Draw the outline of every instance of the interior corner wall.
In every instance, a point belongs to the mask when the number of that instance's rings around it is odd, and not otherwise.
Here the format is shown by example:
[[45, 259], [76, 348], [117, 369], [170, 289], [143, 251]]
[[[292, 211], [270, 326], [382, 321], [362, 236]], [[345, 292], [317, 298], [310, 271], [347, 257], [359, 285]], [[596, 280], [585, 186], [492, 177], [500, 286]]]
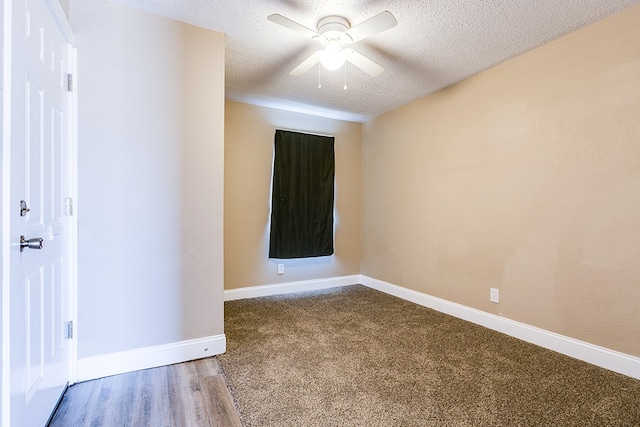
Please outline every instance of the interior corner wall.
[[[359, 274], [360, 253], [361, 177], [361, 123], [348, 122], [231, 101], [226, 101], [225, 117], [225, 232], [224, 236], [225, 266], [225, 290], [262, 285], [327, 278]], [[275, 128], [335, 136], [335, 254], [329, 257], [279, 260], [268, 259], [272, 168]], [[285, 264], [285, 275], [277, 275], [277, 264]]]
[[[640, 42], [640, 6], [635, 6], [502, 64], [461, 83], [366, 122], [363, 129], [363, 227], [361, 274], [631, 355], [640, 357], [640, 285]], [[491, 287], [500, 289], [499, 305], [488, 301]]]
[[71, 0], [58, 0], [64, 12], [64, 13], [68, 20], [69, 19], [70, 13], [70, 8], [69, 10]]
[[223, 35], [103, 0], [73, 0], [71, 4], [71, 23], [76, 37], [79, 57], [78, 76], [79, 228], [78, 330], [79, 354], [81, 358], [219, 335], [223, 333], [223, 257], [224, 39]]

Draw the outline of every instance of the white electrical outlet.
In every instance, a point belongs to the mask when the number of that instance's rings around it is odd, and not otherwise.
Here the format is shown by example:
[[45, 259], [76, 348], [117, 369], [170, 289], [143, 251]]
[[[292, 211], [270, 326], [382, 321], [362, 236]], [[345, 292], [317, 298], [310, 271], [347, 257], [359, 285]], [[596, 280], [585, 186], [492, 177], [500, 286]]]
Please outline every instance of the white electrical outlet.
[[277, 274], [279, 275], [283, 275], [284, 273], [284, 264], [277, 264]]
[[495, 288], [490, 288], [490, 301], [494, 303], [499, 303], [499, 289]]

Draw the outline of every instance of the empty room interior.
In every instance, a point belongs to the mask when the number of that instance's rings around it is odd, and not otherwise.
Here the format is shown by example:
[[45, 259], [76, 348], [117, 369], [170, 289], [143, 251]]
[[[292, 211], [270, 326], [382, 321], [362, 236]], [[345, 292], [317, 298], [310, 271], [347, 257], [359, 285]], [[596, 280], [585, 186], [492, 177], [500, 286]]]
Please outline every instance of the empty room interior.
[[[66, 18], [73, 61], [72, 112], [67, 136], [72, 146], [69, 220], [76, 231], [71, 237], [67, 307], [55, 326], [69, 331], [67, 394], [91, 381], [204, 359], [218, 360], [232, 404], [243, 425], [542, 425], [528, 411], [555, 425], [640, 425], [640, 347], [640, 4], [637, 0], [540, 2], [429, 1], [261, 1], [29, 0], [47, 3], [55, 16]], [[347, 369], [389, 365], [399, 347], [420, 367], [450, 367], [454, 358], [470, 376], [477, 360], [465, 360], [444, 349], [427, 361], [409, 334], [428, 334], [418, 319], [437, 316], [439, 330], [457, 330], [468, 324], [476, 338], [485, 332], [514, 341], [486, 350], [486, 386], [496, 406], [479, 415], [454, 398], [447, 404], [432, 396], [448, 381], [416, 384], [404, 377], [400, 383], [430, 395], [410, 404], [383, 401], [384, 390], [361, 395], [355, 385], [350, 400], [334, 396], [298, 401], [311, 382], [295, 364], [281, 378], [295, 370], [301, 388], [290, 401], [267, 388], [258, 390], [240, 375], [259, 362], [241, 363], [252, 339], [267, 342], [268, 321], [255, 317], [272, 305], [274, 319], [292, 310], [280, 326], [282, 336], [312, 330], [310, 344], [274, 344], [267, 368], [277, 372], [278, 351], [302, 358], [331, 339], [367, 343], [365, 331], [376, 334], [375, 318], [403, 319], [379, 337], [367, 360]], [[332, 140], [331, 254], [273, 257], [275, 131], [316, 136]], [[559, 355], [587, 370], [620, 382], [615, 392], [580, 389], [593, 412], [580, 405], [562, 414], [563, 400], [554, 401], [555, 414], [540, 415], [537, 409], [502, 407], [500, 366], [524, 345], [550, 352], [525, 363], [545, 380], [527, 385], [540, 391], [546, 387], [545, 363]], [[16, 209], [12, 187], [15, 165], [3, 160], [3, 224], [2, 425], [32, 425], [29, 406], [14, 401], [17, 392], [35, 402], [39, 392], [18, 385], [13, 333], [13, 283], [9, 293], [9, 268], [16, 269], [10, 211]], [[316, 308], [293, 308], [293, 304], [328, 303], [347, 297], [355, 299], [336, 309], [337, 329], [323, 335], [324, 320], [302, 323]], [[251, 404], [251, 391], [273, 397], [280, 409], [262, 413]], [[338, 70], [326, 69], [324, 54], [334, 48], [344, 55]], [[3, 0], [4, 23], [11, 22], [17, 0]], [[352, 409], [375, 394], [380, 403], [360, 414]], [[3, 53], [3, 84], [7, 88], [15, 74]], [[14, 141], [3, 126], [3, 159]], [[423, 423], [392, 412], [396, 409], [422, 417]], [[423, 412], [434, 401], [450, 408]], [[13, 105], [3, 90], [3, 114]], [[45, 233], [43, 253], [55, 238]], [[382, 314], [366, 317], [375, 304]], [[38, 251], [28, 246], [20, 260]], [[335, 379], [334, 392], [348, 385]], [[62, 399], [58, 410], [74, 406]], [[5, 32], [4, 51], [12, 51]], [[400, 374], [387, 370], [386, 381]]]

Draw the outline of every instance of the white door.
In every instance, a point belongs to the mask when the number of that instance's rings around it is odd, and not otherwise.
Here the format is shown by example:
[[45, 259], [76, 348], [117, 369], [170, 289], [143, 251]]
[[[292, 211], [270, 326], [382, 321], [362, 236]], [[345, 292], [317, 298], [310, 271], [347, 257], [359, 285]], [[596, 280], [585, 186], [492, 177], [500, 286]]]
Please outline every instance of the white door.
[[[67, 323], [70, 319], [71, 254], [73, 234], [71, 211], [66, 209], [66, 202], [71, 193], [70, 115], [72, 98], [67, 89], [67, 76], [70, 71], [72, 51], [51, 13], [46, 0], [12, 0], [11, 60], [11, 115], [10, 230], [11, 234], [10, 263], [10, 410], [11, 426], [44, 426], [70, 378], [70, 342], [67, 338]], [[39, 249], [37, 240], [28, 248], [21, 248], [20, 235], [26, 239], [43, 239], [43, 247]]]

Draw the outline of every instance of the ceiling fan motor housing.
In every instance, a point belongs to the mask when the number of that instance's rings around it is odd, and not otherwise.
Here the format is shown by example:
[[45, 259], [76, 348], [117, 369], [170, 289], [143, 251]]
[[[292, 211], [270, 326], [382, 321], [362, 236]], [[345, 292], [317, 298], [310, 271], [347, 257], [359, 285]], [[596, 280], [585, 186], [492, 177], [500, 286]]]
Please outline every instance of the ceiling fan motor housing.
[[345, 33], [350, 27], [349, 21], [343, 17], [335, 15], [331, 15], [323, 18], [318, 23], [318, 33], [322, 35], [325, 40], [335, 40], [341, 43], [348, 43], [352, 41], [350, 37]]

